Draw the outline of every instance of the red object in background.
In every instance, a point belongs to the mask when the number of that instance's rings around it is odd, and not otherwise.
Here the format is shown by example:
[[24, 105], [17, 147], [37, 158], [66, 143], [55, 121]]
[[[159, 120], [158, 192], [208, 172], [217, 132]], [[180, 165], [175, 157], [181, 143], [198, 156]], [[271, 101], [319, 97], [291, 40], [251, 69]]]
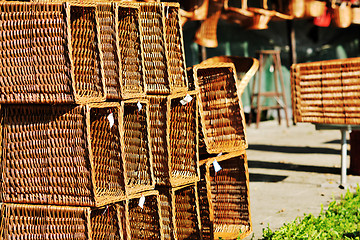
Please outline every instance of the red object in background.
[[360, 175], [360, 130], [353, 130], [350, 134], [350, 143], [351, 147], [350, 158], [350, 164], [349, 173], [353, 175]]
[[321, 27], [328, 27], [330, 25], [331, 21], [331, 14], [327, 7], [326, 6], [322, 15], [318, 17], [315, 17], [313, 21], [314, 25]]

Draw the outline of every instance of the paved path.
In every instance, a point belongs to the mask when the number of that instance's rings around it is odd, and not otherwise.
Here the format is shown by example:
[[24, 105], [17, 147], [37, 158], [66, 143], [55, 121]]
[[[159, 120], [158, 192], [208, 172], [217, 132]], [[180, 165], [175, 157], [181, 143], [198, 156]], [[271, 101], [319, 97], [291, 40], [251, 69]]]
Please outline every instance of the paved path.
[[[326, 130], [316, 131], [314, 125], [305, 123], [300, 123], [295, 126], [286, 127], [284, 122], [280, 127], [276, 121], [261, 122], [257, 130], [254, 124], [247, 128], [247, 136], [249, 147], [247, 151], [250, 177], [250, 201], [253, 229], [253, 233], [247, 239], [262, 239], [262, 229], [268, 226], [273, 230], [280, 227], [285, 223], [292, 221], [297, 217], [309, 213], [316, 215], [320, 214], [321, 204], [327, 207], [328, 203], [334, 199], [338, 199], [347, 191], [339, 188], [341, 159], [340, 154], [340, 130]], [[347, 180], [352, 191], [360, 181], [360, 177], [348, 175]]]

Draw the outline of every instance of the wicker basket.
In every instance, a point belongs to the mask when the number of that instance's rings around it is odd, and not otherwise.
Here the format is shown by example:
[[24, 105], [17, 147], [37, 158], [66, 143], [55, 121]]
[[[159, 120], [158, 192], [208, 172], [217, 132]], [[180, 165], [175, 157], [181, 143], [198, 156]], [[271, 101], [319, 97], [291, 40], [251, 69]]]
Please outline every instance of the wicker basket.
[[117, 25], [118, 14], [114, 5], [110, 3], [98, 3], [96, 7], [96, 16], [98, 20], [99, 26], [100, 44], [100, 48], [103, 57], [102, 61], [104, 72], [104, 77], [106, 94], [106, 98], [109, 99], [118, 100], [122, 98], [121, 90], [121, 86], [120, 82], [122, 78], [121, 74], [122, 72], [120, 57], [119, 44], [119, 40], [117, 34]]
[[91, 227], [91, 239], [98, 240], [102, 239], [123, 240], [124, 238], [120, 220], [119, 222], [118, 210], [117, 205], [108, 205], [102, 208], [92, 209], [90, 217]]
[[120, 125], [121, 133], [122, 157], [124, 162], [126, 175], [125, 176], [127, 194], [132, 194], [148, 190], [154, 189], [155, 185], [153, 170], [153, 161], [150, 146], [149, 113], [149, 105], [148, 101], [134, 99], [121, 102], [121, 118], [122, 120]]
[[119, 47], [122, 65], [122, 73], [121, 86], [123, 99], [145, 97], [146, 87], [144, 80], [144, 63], [142, 54], [143, 52], [143, 45], [140, 37], [139, 12], [139, 6], [131, 3], [122, 2], [124, 3], [116, 3], [117, 22]]
[[360, 7], [358, 6], [352, 6], [352, 23], [355, 24], [360, 24]]
[[140, 7], [140, 15], [139, 19], [140, 25], [140, 36], [143, 47], [143, 53], [142, 53], [144, 64], [144, 75], [146, 87], [146, 94], [170, 94], [170, 88], [168, 76], [168, 72], [167, 59], [165, 51], [164, 27], [162, 5], [159, 3], [139, 3]]
[[326, 8], [326, 3], [325, 1], [313, 0], [305, 0], [305, 17], [320, 17], [324, 12]]
[[67, 10], [70, 17], [68, 19], [68, 23], [70, 27], [69, 32], [70, 51], [70, 56], [73, 78], [73, 83], [76, 101], [79, 103], [98, 102], [105, 101], [106, 97], [104, 76], [104, 66], [101, 59], [103, 59], [100, 43], [100, 35], [99, 20], [96, 14], [96, 7], [94, 6], [82, 4], [73, 4], [68, 6]]
[[360, 71], [360, 58], [351, 58], [347, 59], [330, 60], [317, 62], [296, 64], [291, 67], [291, 72], [292, 95], [294, 118], [294, 122], [308, 122], [317, 123], [340, 124], [360, 124], [360, 114], [357, 113], [360, 111], [360, 101], [358, 94], [360, 83], [359, 75]]
[[164, 240], [173, 240], [175, 239], [174, 234], [173, 213], [172, 191], [172, 188], [166, 187], [158, 187], [157, 189], [159, 192], [160, 199], [161, 213], [161, 217], [163, 226]]
[[230, 152], [240, 150], [247, 148], [245, 128], [245, 119], [239, 94], [237, 91], [236, 83], [237, 81], [235, 68], [232, 63], [221, 63], [210, 65], [203, 65], [201, 64], [194, 66], [194, 76], [196, 88], [199, 88], [200, 96], [198, 99], [201, 119], [201, 125], [207, 152], [212, 153]]
[[[153, 190], [132, 196], [127, 202], [128, 212], [128, 224], [130, 227], [130, 236], [132, 240], [141, 239], [163, 239], [163, 227], [162, 223], [161, 214], [160, 200], [158, 191]], [[145, 197], [145, 201], [143, 207], [139, 206], [140, 201], [142, 197]]]
[[84, 240], [91, 239], [90, 232], [91, 232], [90, 221], [90, 208], [76, 207], [40, 205], [10, 204], [0, 204], [1, 218], [1, 238], [4, 239], [75, 239]]
[[184, 49], [183, 36], [182, 28], [180, 24], [179, 11], [179, 3], [162, 3], [163, 10], [164, 28], [164, 35], [168, 65], [168, 75], [171, 91], [172, 93], [181, 92], [187, 91], [187, 77], [186, 70]]
[[[342, 3], [341, 1], [341, 5], [332, 4], [333, 12], [333, 22], [336, 27], [342, 28], [346, 28], [350, 26], [352, 22], [352, 13], [351, 4], [352, 3], [343, 1]], [[331, 1], [334, 2], [334, 1], [335, 0]]]
[[[243, 151], [226, 154], [221, 158], [217, 157], [208, 159], [205, 165], [201, 166], [201, 179], [198, 185], [199, 188], [200, 210], [203, 232], [208, 232], [212, 228], [215, 239], [221, 238], [224, 239], [235, 239], [239, 237], [242, 239], [249, 235], [252, 231], [252, 227], [250, 210], [249, 187], [249, 179], [246, 155]], [[213, 166], [215, 160], [218, 162], [222, 169], [216, 173]], [[213, 239], [211, 233], [206, 235], [208, 239]]]
[[[115, 103], [104, 103], [82, 106], [16, 105], [4, 105], [1, 110], [2, 122], [2, 183], [1, 202], [87, 206], [99, 206], [118, 201], [125, 198], [125, 193], [123, 175], [123, 167], [120, 154], [120, 135], [118, 125], [119, 105]], [[113, 112], [114, 124], [110, 129], [110, 121], [106, 118]]]
[[149, 96], [150, 104], [150, 131], [152, 142], [152, 151], [154, 158], [154, 173], [156, 184], [160, 185], [177, 186], [197, 181], [199, 177], [198, 160], [198, 139], [197, 128], [198, 124], [197, 96], [195, 91], [187, 93], [194, 99], [183, 106], [181, 102], [187, 94], [186, 93], [171, 95], [167, 97], [163, 96]]
[[68, 31], [67, 18], [64, 5], [60, 4], [39, 4], [19, 2], [3, 2], [0, 7], [1, 16], [1, 23], [0, 30], [3, 37], [0, 40], [0, 103], [72, 103], [75, 101], [74, 97], [71, 74], [71, 68], [68, 53]]

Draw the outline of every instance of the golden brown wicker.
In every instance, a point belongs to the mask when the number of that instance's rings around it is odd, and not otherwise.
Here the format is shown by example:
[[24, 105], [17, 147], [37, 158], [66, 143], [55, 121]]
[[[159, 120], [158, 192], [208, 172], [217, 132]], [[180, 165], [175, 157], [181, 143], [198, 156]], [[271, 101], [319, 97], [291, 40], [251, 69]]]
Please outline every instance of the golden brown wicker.
[[[242, 239], [249, 235], [252, 231], [252, 227], [250, 210], [249, 187], [249, 179], [246, 154], [242, 151], [238, 152], [232, 152], [221, 158], [217, 157], [207, 159], [207, 163], [201, 167], [201, 179], [198, 184], [199, 188], [200, 210], [202, 226], [205, 232], [209, 232], [209, 229], [213, 229], [214, 239], [222, 238], [223, 239], [234, 239], [238, 238]], [[215, 160], [218, 162], [222, 169], [216, 173], [213, 166]], [[211, 233], [206, 235], [208, 239], [213, 239]]]
[[213, 153], [230, 152], [240, 150], [247, 148], [246, 134], [245, 129], [245, 119], [240, 97], [240, 95], [237, 91], [236, 81], [236, 72], [233, 63], [219, 63], [217, 64], [207, 65], [201, 64], [194, 66], [194, 73], [195, 85], [200, 91], [198, 100], [201, 119], [201, 126], [207, 153]]
[[123, 239], [121, 240], [127, 240], [131, 239], [130, 231], [129, 218], [129, 213], [128, 208], [127, 201], [123, 201], [116, 203], [117, 210], [120, 227], [122, 233]]
[[255, 74], [257, 71], [259, 67], [259, 62], [257, 59], [248, 57], [228, 56], [216, 56], [211, 58], [204, 60], [206, 61], [201, 62], [201, 64], [206, 64], [227, 63], [233, 63], [235, 67], [238, 81], [236, 83], [239, 96], [241, 96], [249, 82]]
[[199, 208], [197, 188], [196, 184], [191, 184], [191, 185], [172, 188], [172, 207], [173, 205], [172, 214], [172, 220], [174, 224], [174, 240], [202, 240], [200, 215]]
[[118, 12], [113, 4], [109, 3], [98, 3], [96, 7], [96, 14], [98, 21], [99, 25], [100, 45], [100, 50], [102, 53], [103, 58], [102, 61], [104, 73], [106, 96], [107, 99], [112, 99], [117, 100], [121, 99], [121, 86], [120, 82], [122, 78], [121, 74], [122, 72], [120, 57], [119, 40], [119, 36], [117, 35], [118, 21]]
[[206, 19], [208, 14], [209, 0], [192, 0], [190, 1], [179, 1], [181, 4], [181, 15], [191, 20], [204, 20]]
[[[145, 192], [134, 195], [127, 200], [129, 221], [128, 223], [130, 227], [130, 236], [132, 240], [141, 239], [148, 239], [153, 240], [157, 239], [164, 240], [163, 227], [162, 223], [161, 214], [160, 200], [158, 191], [151, 191]], [[143, 197], [145, 197], [145, 201], [143, 207], [139, 206], [140, 200]]]
[[149, 104], [147, 100], [132, 99], [132, 100], [121, 101], [121, 119], [122, 119], [120, 127], [121, 131], [122, 158], [125, 166], [125, 177], [127, 194], [131, 195], [138, 192], [154, 189], [155, 185], [153, 170], [153, 161], [150, 146], [150, 133], [149, 108]]
[[67, 38], [69, 29], [64, 5], [60, 4], [42, 4], [18, 2], [3, 2], [0, 7], [1, 17], [0, 32], [1, 30], [0, 45], [0, 103], [72, 103], [75, 101], [72, 83], [68, 43], [69, 39]]
[[305, 17], [317, 17], [321, 16], [324, 12], [326, 7], [326, 3], [325, 1], [313, 0], [305, 0]]
[[340, 5], [335, 4], [335, 1], [333, 0], [332, 6], [333, 12], [333, 22], [336, 27], [342, 28], [346, 28], [350, 26], [352, 22], [352, 13], [351, 4], [352, 3], [343, 1]]
[[122, 240], [124, 239], [120, 221], [118, 215], [118, 209], [116, 205], [108, 205], [102, 208], [92, 209], [90, 217], [91, 225], [91, 239], [96, 240], [107, 239], [118, 240]]
[[164, 35], [168, 65], [168, 75], [171, 91], [173, 93], [179, 92], [183, 92], [187, 90], [187, 80], [185, 59], [183, 37], [182, 28], [180, 24], [179, 11], [179, 3], [162, 3], [164, 24]]
[[154, 158], [154, 173], [156, 184], [160, 185], [177, 186], [197, 181], [199, 176], [198, 167], [198, 137], [197, 130], [198, 122], [197, 97], [196, 92], [187, 92], [194, 99], [184, 105], [180, 102], [186, 97], [186, 93], [173, 94], [167, 97], [157, 96], [149, 96], [150, 104], [150, 133], [152, 140], [152, 151]]
[[100, 102], [106, 99], [104, 75], [104, 67], [101, 59], [103, 59], [102, 52], [100, 49], [100, 35], [99, 20], [96, 14], [96, 7], [91, 5], [81, 4], [67, 4], [67, 12], [69, 17], [67, 20], [70, 27], [68, 34], [68, 39], [71, 44], [69, 50], [72, 69], [73, 83], [74, 90], [77, 103]]
[[353, 5], [352, 8], [352, 23], [355, 24], [360, 24], [360, 7], [358, 6]]
[[146, 87], [144, 80], [144, 73], [143, 48], [142, 39], [140, 38], [141, 30], [139, 23], [139, 6], [135, 4], [124, 2], [116, 3], [117, 23], [118, 32], [117, 34], [119, 45], [120, 57], [122, 64], [122, 77], [121, 81], [122, 99], [145, 97]]
[[[224, 5], [224, 9], [223, 9], [221, 14], [221, 18], [227, 21], [238, 24], [244, 26], [249, 26], [252, 19], [254, 17], [254, 13], [248, 10], [247, 7], [247, 0], [242, 0], [241, 3], [241, 7], [229, 5], [229, 0], [225, 0]], [[235, 2], [239, 2], [241, 1], [237, 1]]]
[[165, 51], [164, 28], [162, 5], [159, 3], [138, 3], [140, 6], [140, 15], [139, 19], [140, 25], [140, 36], [143, 47], [143, 53], [142, 53], [144, 64], [144, 75], [146, 87], [146, 94], [170, 94], [170, 88], [168, 74], [167, 57]]
[[91, 239], [90, 214], [90, 208], [61, 206], [39, 205], [11, 204], [0, 204], [1, 218], [1, 239], [75, 239], [84, 240]]
[[[125, 197], [125, 193], [123, 177], [123, 168], [120, 154], [120, 144], [118, 122], [118, 113], [119, 105], [115, 103], [105, 103], [83, 106], [20, 105], [4, 105], [1, 110], [2, 122], [2, 151], [1, 202], [87, 206], [99, 206], [118, 201]], [[114, 116], [114, 125], [110, 129], [110, 124], [107, 118], [111, 111]]]
[[347, 59], [341, 59], [299, 64], [293, 65], [291, 71], [292, 96], [294, 117], [294, 122], [308, 122], [319, 123], [342, 124], [360, 124], [360, 114], [358, 114], [360, 107], [360, 101], [358, 95], [360, 81], [358, 75], [360, 72], [360, 58], [349, 58]]
[[163, 226], [164, 240], [171, 240], [175, 239], [174, 234], [173, 213], [172, 192], [172, 188], [170, 187], [158, 187], [157, 189], [159, 192], [160, 199], [161, 213], [161, 217]]

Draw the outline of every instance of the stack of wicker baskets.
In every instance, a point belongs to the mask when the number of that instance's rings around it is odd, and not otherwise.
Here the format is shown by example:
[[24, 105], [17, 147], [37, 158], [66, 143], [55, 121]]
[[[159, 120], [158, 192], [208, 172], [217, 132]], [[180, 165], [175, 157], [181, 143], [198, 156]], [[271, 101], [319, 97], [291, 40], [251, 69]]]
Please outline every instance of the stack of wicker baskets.
[[[0, 63], [1, 143], [0, 238], [17, 239], [43, 238], [51, 239], [201, 239], [212, 234], [209, 229], [214, 229], [216, 236], [228, 238], [247, 235], [251, 229], [249, 206], [247, 165], [244, 151], [246, 144], [243, 113], [234, 82], [235, 77], [232, 65], [217, 66], [212, 69], [195, 68], [193, 82], [188, 82], [186, 70], [178, 3], [96, 3], [75, 1], [66, 3], [18, 2], [2, 2], [0, 18]], [[217, 158], [224, 169], [215, 175], [210, 157], [199, 171], [199, 138], [204, 153], [232, 152]]]

